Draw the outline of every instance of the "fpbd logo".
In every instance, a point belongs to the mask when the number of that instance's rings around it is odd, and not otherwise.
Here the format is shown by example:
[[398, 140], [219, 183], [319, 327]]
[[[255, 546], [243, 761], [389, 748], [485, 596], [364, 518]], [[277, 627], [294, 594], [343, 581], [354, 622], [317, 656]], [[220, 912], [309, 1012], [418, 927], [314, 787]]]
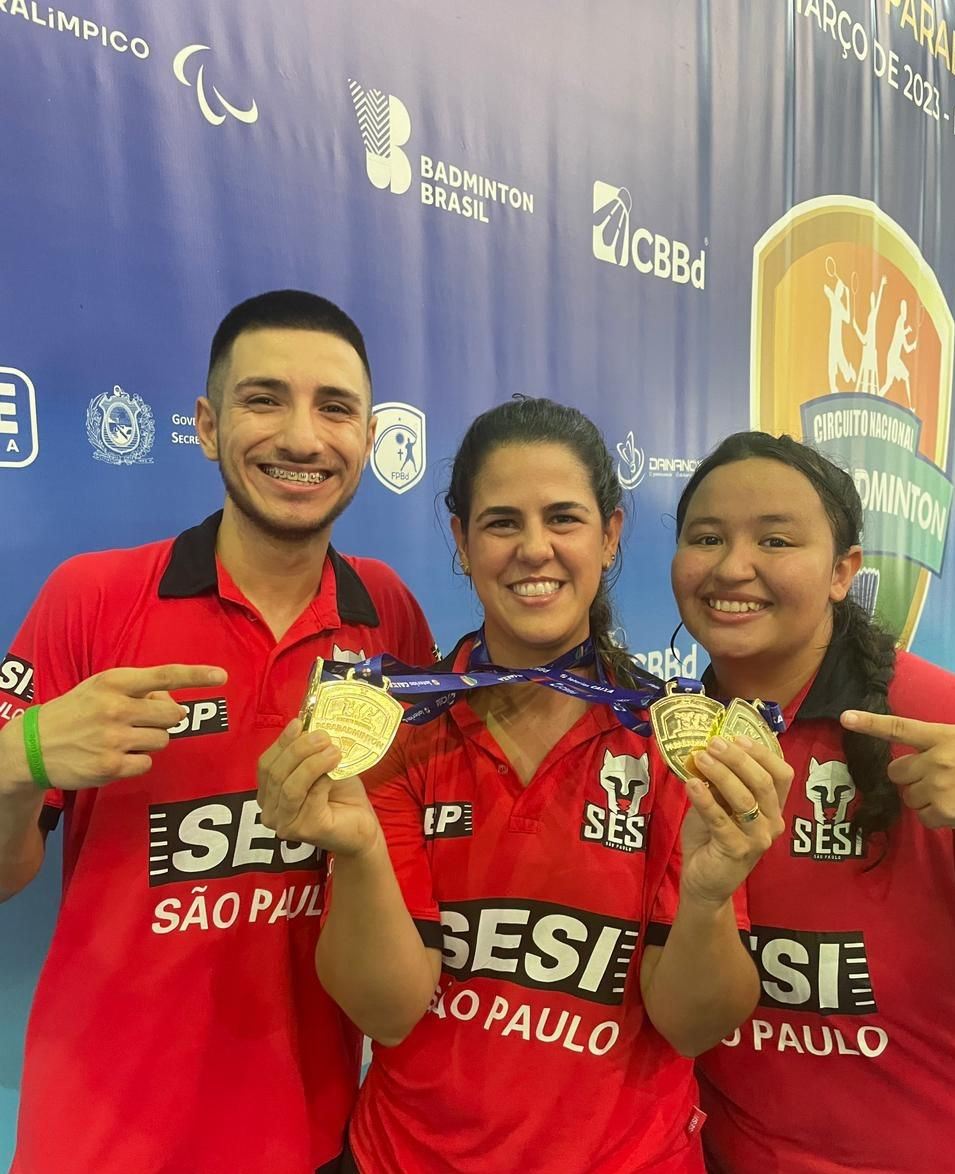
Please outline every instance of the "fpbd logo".
[[140, 396], [127, 393], [117, 384], [111, 392], [98, 395], [91, 400], [87, 412], [87, 434], [94, 451], [94, 458], [115, 465], [130, 465], [136, 463], [152, 463], [152, 458], [148, 455], [153, 445], [155, 428], [152, 411]]
[[397, 494], [405, 493], [420, 481], [426, 468], [426, 421], [424, 413], [411, 405], [399, 402], [390, 402], [374, 406], [373, 413], [377, 418], [377, 430], [371, 460], [373, 473], [382, 484]]
[[39, 450], [35, 388], [29, 377], [21, 370], [0, 366], [0, 467], [21, 468], [30, 465], [37, 457]]
[[864, 507], [864, 544], [868, 568], [862, 603], [908, 646], [916, 631], [931, 577], [942, 573], [953, 491], [949, 453], [955, 323], [937, 278], [910, 237], [872, 201], [834, 195], [798, 204], [766, 232], [754, 248], [751, 356], [751, 423], [756, 429], [799, 436], [852, 473]]

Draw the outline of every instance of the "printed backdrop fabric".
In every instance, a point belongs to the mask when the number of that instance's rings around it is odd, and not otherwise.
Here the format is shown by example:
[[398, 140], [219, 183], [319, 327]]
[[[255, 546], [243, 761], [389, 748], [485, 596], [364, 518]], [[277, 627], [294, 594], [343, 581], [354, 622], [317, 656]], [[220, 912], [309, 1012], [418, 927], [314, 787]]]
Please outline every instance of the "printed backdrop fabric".
[[[896, 0], [628, 0], [426, 3], [422, 0], [288, 0], [278, 7], [255, 0], [84, 0], [82, 9], [0, 0], [0, 151], [5, 179], [0, 232], [0, 503], [3, 519], [0, 642], [5, 647], [51, 567], [77, 551], [141, 543], [179, 531], [218, 507], [222, 486], [194, 443], [193, 417], [214, 325], [234, 302], [270, 287], [309, 287], [343, 304], [367, 333], [380, 424], [371, 468], [335, 535], [341, 550], [385, 558], [410, 582], [444, 646], [476, 618], [468, 588], [454, 575], [441, 498], [451, 455], [469, 419], [515, 392], [576, 403], [599, 423], [616, 458], [630, 513], [618, 598], [623, 632], [653, 671], [701, 673], [706, 658], [684, 634], [665, 652], [677, 616], [667, 587], [675, 502], [696, 461], [726, 433], [751, 426], [803, 435], [852, 469], [865, 503], [868, 562], [858, 593], [915, 651], [955, 668], [955, 573], [949, 567], [952, 454], [951, 406], [955, 256], [940, 194], [955, 178], [955, 62], [950, 5]], [[0, 1161], [11, 1152], [23, 1022], [52, 921], [59, 877], [52, 859], [38, 882], [2, 912], [4, 1009], [0, 1015]]]

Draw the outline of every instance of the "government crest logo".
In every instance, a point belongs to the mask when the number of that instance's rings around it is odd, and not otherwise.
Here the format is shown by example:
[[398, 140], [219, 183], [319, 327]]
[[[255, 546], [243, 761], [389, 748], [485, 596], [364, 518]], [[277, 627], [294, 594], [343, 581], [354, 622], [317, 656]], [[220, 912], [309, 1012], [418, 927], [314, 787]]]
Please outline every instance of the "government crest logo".
[[774, 224], [755, 245], [751, 350], [751, 427], [800, 437], [852, 473], [865, 510], [863, 542], [868, 573], [859, 585], [859, 601], [908, 647], [915, 634], [932, 577], [942, 573], [953, 492], [950, 438], [955, 323], [937, 278], [910, 237], [872, 201], [832, 195], [801, 203]]
[[140, 396], [127, 394], [118, 384], [112, 391], [94, 397], [88, 407], [86, 421], [88, 438], [93, 448], [94, 458], [115, 465], [131, 465], [137, 463], [154, 463], [149, 455], [155, 438], [155, 427], [152, 411]]
[[420, 481], [426, 468], [426, 422], [424, 413], [412, 406], [401, 402], [390, 402], [374, 406], [373, 413], [377, 418], [377, 431], [371, 459], [373, 473], [382, 484], [397, 494], [405, 493]]

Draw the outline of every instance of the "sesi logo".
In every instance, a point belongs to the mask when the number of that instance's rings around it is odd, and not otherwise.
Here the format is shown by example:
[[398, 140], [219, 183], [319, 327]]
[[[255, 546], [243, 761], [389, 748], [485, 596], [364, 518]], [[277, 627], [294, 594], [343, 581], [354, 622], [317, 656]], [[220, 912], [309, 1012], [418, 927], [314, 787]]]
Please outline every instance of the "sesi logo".
[[759, 1005], [783, 1010], [796, 1010], [825, 1015], [835, 1014], [854, 1015], [875, 1014], [878, 1009], [874, 993], [864, 937], [861, 932], [811, 932], [753, 925], [749, 937], [750, 949], [760, 975], [762, 992]]
[[149, 884], [155, 886], [181, 881], [193, 881], [236, 876], [246, 872], [281, 873], [296, 870], [317, 870], [322, 851], [311, 845], [278, 840], [275, 832], [263, 825], [255, 791], [231, 793], [151, 806], [149, 810]]
[[592, 1002], [614, 1005], [622, 1003], [629, 965], [637, 945], [640, 921], [628, 921], [546, 902], [505, 898], [495, 901], [465, 901], [441, 906], [441, 922], [444, 934], [443, 968], [457, 979], [492, 977], [530, 988], [563, 992]]
[[9, 653], [0, 664], [0, 689], [28, 703], [32, 703], [34, 698], [34, 669], [32, 664]]

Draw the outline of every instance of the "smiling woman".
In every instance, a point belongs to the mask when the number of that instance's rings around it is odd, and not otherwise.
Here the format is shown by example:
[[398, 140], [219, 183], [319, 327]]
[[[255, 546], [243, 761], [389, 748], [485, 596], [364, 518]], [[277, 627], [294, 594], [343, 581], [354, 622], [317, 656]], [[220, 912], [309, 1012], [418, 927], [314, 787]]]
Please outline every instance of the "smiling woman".
[[[821, 498], [803, 473], [776, 460], [754, 457], [715, 467], [697, 483], [681, 515], [678, 548], [672, 567], [672, 586], [685, 624], [732, 679], [721, 682], [729, 696], [769, 696], [784, 702], [817, 666], [832, 632], [832, 605], [844, 600], [862, 557], [857, 543], [834, 553], [832, 534]], [[758, 674], [760, 690], [751, 689], [751, 675]]]
[[[652, 741], [608, 708], [537, 684], [505, 683], [467, 693], [426, 726], [403, 726], [387, 757], [361, 779], [329, 779], [340, 757], [321, 732], [302, 736], [295, 721], [260, 761], [259, 790], [264, 822], [283, 838], [314, 843], [334, 853], [334, 877], [315, 960], [324, 988], [377, 1043], [350, 1132], [357, 1169], [480, 1174], [526, 1167], [551, 1174], [609, 1174], [650, 1166], [661, 1174], [699, 1174], [702, 1166], [691, 1057], [740, 1024], [756, 1000], [757, 974], [740, 940], [733, 895], [782, 826], [778, 813], [791, 773], [780, 759], [750, 744], [717, 745], [698, 763], [713, 790], [698, 779], [685, 787], [668, 774]], [[484, 630], [460, 641], [448, 667], [464, 674], [489, 661], [509, 669], [551, 665], [603, 683], [602, 698], [636, 669], [625, 651], [611, 643], [612, 616], [605, 578], [614, 565], [621, 533], [620, 484], [598, 429], [578, 411], [548, 401], [518, 398], [482, 414], [468, 430], [455, 459], [446, 501], [461, 562], [484, 608]], [[585, 1103], [586, 1119], [567, 1107]]]
[[[951, 1139], [951, 1076], [955, 1047], [950, 1002], [955, 983], [955, 881], [952, 834], [955, 818], [955, 677], [896, 648], [848, 593], [861, 561], [862, 504], [852, 478], [814, 450], [785, 436], [743, 432], [728, 438], [700, 464], [679, 501], [672, 584], [684, 623], [711, 655], [706, 684], [716, 694], [771, 697], [783, 704], [788, 727], [779, 742], [797, 777], [784, 810], [786, 829], [748, 880], [752, 946], [763, 980], [756, 1016], [700, 1060], [709, 1168], [719, 1174], [761, 1174], [768, 1170], [817, 1171], [880, 1170], [911, 1174], [946, 1168]], [[910, 755], [894, 742], [916, 747]]]

